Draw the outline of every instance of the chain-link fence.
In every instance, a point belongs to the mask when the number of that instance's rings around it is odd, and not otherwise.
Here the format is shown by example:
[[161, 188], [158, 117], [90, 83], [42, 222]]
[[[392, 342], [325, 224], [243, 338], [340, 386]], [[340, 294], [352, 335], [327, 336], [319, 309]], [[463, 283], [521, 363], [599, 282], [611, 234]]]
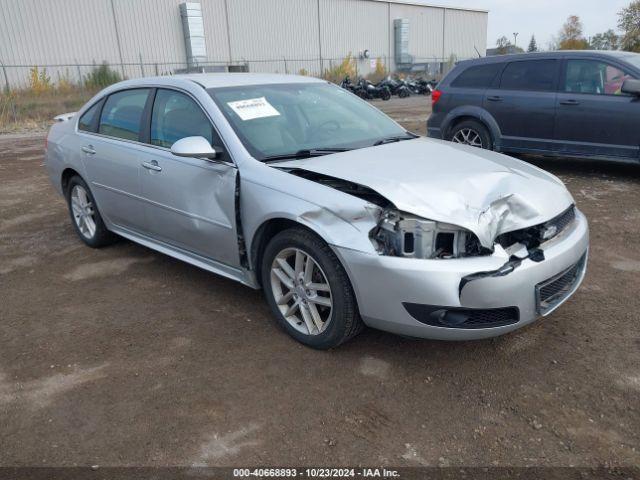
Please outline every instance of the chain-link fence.
[[392, 58], [382, 55], [363, 58], [348, 55], [338, 58], [276, 58], [256, 60], [222, 61], [209, 61], [200, 63], [197, 67], [190, 67], [184, 62], [145, 62], [141, 55], [138, 63], [83, 63], [16, 65], [0, 63], [0, 134], [27, 128], [42, 128], [49, 124], [54, 116], [66, 112], [75, 111], [101, 89], [123, 79], [200, 72], [247, 72], [297, 74], [321, 77], [339, 84], [347, 75], [353, 80], [359, 77], [367, 77], [375, 83], [392, 74], [438, 80], [456, 64], [456, 58], [413, 58], [411, 64], [396, 65]]
[[93, 63], [43, 64], [20, 65], [0, 63], [2, 87], [5, 93], [10, 91], [38, 87], [43, 88], [68, 87], [101, 86], [100, 67], [103, 74], [109, 74], [109, 78], [115, 80], [148, 76], [169, 75], [191, 72], [248, 72], [298, 74], [330, 78], [343, 72], [348, 72], [354, 77], [394, 73], [419, 75], [437, 79], [448, 72], [458, 59], [452, 58], [414, 58], [411, 64], [396, 65], [392, 58], [385, 56], [372, 56], [368, 58], [360, 58], [347, 55], [343, 57], [331, 58], [298, 58], [242, 59], [230, 62], [213, 60], [199, 63], [197, 67], [190, 67], [185, 61], [167, 62], [147, 62], [140, 56], [139, 62], [121, 63]]

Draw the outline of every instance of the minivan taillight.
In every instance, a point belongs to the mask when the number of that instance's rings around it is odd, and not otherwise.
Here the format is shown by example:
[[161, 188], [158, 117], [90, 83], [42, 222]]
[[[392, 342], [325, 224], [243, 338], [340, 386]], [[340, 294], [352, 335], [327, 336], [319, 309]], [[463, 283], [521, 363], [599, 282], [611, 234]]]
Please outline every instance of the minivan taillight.
[[435, 105], [441, 97], [443, 92], [439, 90], [434, 90], [431, 94], [432, 103], [432, 107], [435, 106]]

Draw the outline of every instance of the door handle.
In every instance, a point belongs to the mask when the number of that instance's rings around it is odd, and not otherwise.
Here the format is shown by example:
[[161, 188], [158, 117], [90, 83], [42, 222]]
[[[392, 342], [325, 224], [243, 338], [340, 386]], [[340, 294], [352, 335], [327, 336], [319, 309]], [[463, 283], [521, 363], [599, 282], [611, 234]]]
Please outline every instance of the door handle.
[[487, 100], [491, 101], [496, 102], [502, 101], [502, 97], [498, 96], [489, 96], [488, 95]]
[[579, 105], [580, 103], [580, 102], [576, 100], [571, 99], [569, 100], [565, 100], [560, 102], [561, 105], [574, 106]]
[[96, 153], [96, 152], [93, 146], [92, 145], [89, 145], [81, 147], [81, 149], [84, 153], [92, 155]]
[[158, 165], [157, 161], [154, 160], [150, 162], [143, 162], [142, 165], [146, 169], [159, 172], [162, 171], [162, 167]]

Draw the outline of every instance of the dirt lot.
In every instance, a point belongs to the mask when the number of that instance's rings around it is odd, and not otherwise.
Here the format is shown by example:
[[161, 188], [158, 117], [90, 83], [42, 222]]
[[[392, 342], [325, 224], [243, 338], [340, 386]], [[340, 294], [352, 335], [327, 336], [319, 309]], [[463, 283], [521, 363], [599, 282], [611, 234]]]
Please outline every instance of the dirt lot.
[[[521, 331], [490, 341], [451, 343], [408, 339], [371, 330], [336, 351], [320, 352], [301, 347], [275, 327], [260, 293], [126, 241], [101, 251], [87, 248], [74, 236], [63, 200], [56, 196], [43, 169], [43, 136], [0, 137], [0, 465], [381, 465], [409, 466], [428, 465], [613, 465], [640, 466], [640, 183], [640, 167], [565, 161], [534, 161], [562, 178], [591, 222], [592, 242], [589, 270], [583, 287], [559, 311]], [[409, 128], [424, 131], [429, 99], [414, 98], [378, 104]]]

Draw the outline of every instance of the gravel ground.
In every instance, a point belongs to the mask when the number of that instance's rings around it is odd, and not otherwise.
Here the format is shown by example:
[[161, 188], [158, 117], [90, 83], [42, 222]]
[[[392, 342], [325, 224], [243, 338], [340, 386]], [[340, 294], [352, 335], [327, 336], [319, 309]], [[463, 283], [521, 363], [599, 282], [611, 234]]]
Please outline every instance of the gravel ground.
[[[63, 200], [54, 193], [43, 168], [43, 136], [0, 136], [0, 465], [383, 465], [640, 466], [640, 241], [640, 167], [556, 160], [534, 160], [564, 180], [590, 221], [592, 236], [591, 258], [585, 283], [572, 299], [552, 315], [520, 331], [489, 341], [451, 343], [409, 339], [371, 330], [335, 351], [319, 352], [298, 345], [275, 326], [260, 293], [124, 240], [104, 250], [87, 249], [74, 235]], [[376, 103], [404, 125], [422, 133], [429, 109], [427, 97]]]

